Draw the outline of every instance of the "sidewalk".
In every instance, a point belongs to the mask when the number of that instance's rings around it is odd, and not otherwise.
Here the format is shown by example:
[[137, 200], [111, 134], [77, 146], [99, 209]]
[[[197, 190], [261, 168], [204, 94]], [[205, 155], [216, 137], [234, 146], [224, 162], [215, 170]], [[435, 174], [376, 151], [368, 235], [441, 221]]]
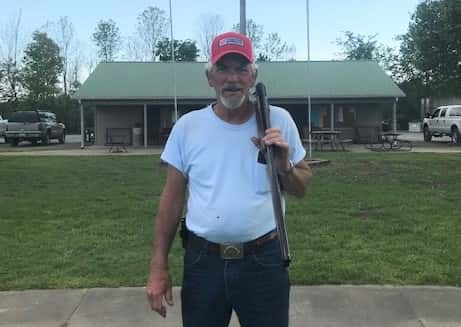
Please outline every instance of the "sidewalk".
[[[290, 315], [290, 327], [297, 327], [398, 327], [461, 327], [461, 288], [449, 287], [406, 287], [378, 286], [300, 286], [292, 288]], [[0, 292], [0, 326], [71, 327], [128, 327], [132, 326], [141, 327], [161, 326], [166, 327], [181, 326], [179, 288], [174, 288], [174, 307], [170, 308], [166, 320], [153, 313], [148, 306], [144, 289], [138, 288], [58, 290], [48, 290]], [[240, 326], [234, 315], [230, 327]]]

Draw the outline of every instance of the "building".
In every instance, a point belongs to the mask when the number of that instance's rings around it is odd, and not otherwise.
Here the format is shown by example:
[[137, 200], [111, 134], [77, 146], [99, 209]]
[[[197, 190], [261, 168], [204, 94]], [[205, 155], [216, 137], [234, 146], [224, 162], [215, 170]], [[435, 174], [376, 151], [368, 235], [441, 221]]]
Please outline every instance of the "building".
[[[82, 117], [84, 110], [94, 110], [95, 144], [106, 145], [111, 135], [123, 135], [126, 143], [151, 145], [164, 143], [176, 118], [191, 110], [200, 108], [214, 101], [214, 90], [207, 85], [204, 62], [179, 62], [174, 64], [161, 62], [112, 62], [100, 63], [74, 96], [81, 103]], [[292, 62], [258, 62], [258, 80], [266, 85], [270, 104], [282, 106], [290, 112], [298, 127], [302, 137], [307, 137], [308, 125], [308, 101], [310, 97], [312, 128], [317, 129], [332, 129], [341, 130], [344, 137], [352, 138], [356, 141], [368, 138], [380, 130], [382, 121], [391, 118], [395, 130], [398, 98], [406, 96], [375, 61], [314, 61], [308, 62], [294, 61]], [[135, 139], [141, 134], [140, 141]]]

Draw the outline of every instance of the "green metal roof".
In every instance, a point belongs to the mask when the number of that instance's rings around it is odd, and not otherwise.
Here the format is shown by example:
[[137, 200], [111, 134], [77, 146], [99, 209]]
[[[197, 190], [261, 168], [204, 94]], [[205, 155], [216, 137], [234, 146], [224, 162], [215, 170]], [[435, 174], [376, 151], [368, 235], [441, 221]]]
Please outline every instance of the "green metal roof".
[[[270, 98], [290, 99], [307, 97], [307, 93], [309, 89], [312, 98], [393, 98], [406, 96], [375, 61], [314, 61], [308, 62], [295, 61], [293, 62], [264, 62], [258, 63], [258, 81], [265, 83]], [[173, 80], [174, 72], [172, 63], [154, 62], [112, 62], [108, 63], [100, 63], [94, 71], [72, 97], [83, 100], [127, 100], [170, 99], [174, 97], [174, 85]], [[214, 90], [208, 86], [203, 62], [179, 62], [174, 65], [176, 80], [177, 99], [213, 99], [215, 95]], [[310, 80], [310, 88], [308, 88], [308, 80]]]

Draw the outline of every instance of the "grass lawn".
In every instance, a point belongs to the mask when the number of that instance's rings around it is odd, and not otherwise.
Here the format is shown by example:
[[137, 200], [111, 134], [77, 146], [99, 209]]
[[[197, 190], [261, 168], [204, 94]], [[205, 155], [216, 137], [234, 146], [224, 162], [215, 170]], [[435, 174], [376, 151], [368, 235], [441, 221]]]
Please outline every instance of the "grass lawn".
[[[293, 261], [290, 268], [292, 284], [408, 284], [461, 285], [461, 202], [460, 198], [461, 154], [385, 153], [335, 153], [319, 155], [333, 161], [330, 165], [314, 168], [314, 177], [306, 197], [300, 200], [288, 198], [287, 225]], [[160, 166], [158, 156], [43, 157], [0, 156], [0, 290], [47, 288], [63, 288], [141, 286], [145, 284], [150, 256], [152, 219], [165, 177], [164, 168]], [[181, 283], [182, 251], [178, 238], [170, 256], [170, 264], [175, 285]]]

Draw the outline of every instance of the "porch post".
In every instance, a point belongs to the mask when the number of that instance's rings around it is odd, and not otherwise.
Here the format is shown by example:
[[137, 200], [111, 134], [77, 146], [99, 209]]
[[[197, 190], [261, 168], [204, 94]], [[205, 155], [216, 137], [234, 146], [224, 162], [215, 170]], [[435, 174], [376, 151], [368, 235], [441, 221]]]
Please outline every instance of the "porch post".
[[144, 116], [144, 124], [143, 128], [144, 134], [144, 147], [147, 148], [147, 104], [144, 104], [143, 114]]
[[334, 131], [334, 103], [331, 103], [330, 108], [330, 130]]
[[81, 149], [84, 149], [85, 145], [84, 132], [84, 110], [82, 101], [79, 99], [80, 110], [80, 114], [81, 132]]
[[393, 132], [395, 133], [397, 130], [397, 106], [398, 98], [395, 98], [394, 104], [393, 107]]

